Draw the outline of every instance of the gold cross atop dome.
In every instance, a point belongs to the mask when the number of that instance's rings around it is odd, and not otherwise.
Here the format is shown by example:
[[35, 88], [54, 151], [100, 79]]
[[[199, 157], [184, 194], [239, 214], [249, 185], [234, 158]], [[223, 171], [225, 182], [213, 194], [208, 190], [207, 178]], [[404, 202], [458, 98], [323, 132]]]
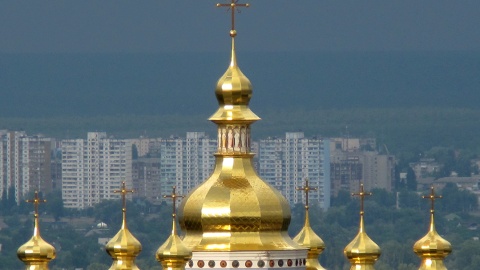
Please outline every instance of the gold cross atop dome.
[[305, 194], [305, 208], [308, 209], [309, 207], [309, 192], [314, 191], [318, 189], [317, 187], [313, 187], [309, 185], [309, 180], [307, 177], [305, 180], [305, 185], [302, 187], [297, 187], [296, 190], [300, 190], [304, 192]]
[[173, 203], [172, 205], [173, 209], [172, 213], [172, 217], [175, 217], [176, 215], [176, 204], [177, 198], [182, 198], [186, 196], [176, 194], [176, 186], [173, 186], [172, 190], [172, 194], [168, 195], [165, 195], [162, 197], [167, 198], [171, 198], [171, 199]]
[[126, 210], [126, 194], [129, 193], [134, 193], [134, 190], [128, 190], [126, 187], [125, 181], [122, 182], [121, 190], [115, 190], [112, 192], [117, 193], [121, 193], [122, 199], [122, 211], [125, 212]]
[[360, 192], [356, 193], [353, 193], [350, 195], [354, 196], [358, 196], [360, 197], [361, 207], [360, 214], [363, 215], [364, 213], [364, 200], [366, 196], [370, 196], [373, 194], [370, 192], [366, 192], [364, 191], [364, 187], [363, 183], [361, 184], [360, 185]]
[[429, 195], [423, 195], [422, 198], [431, 200], [431, 207], [430, 211], [433, 215], [434, 212], [435, 202], [436, 199], [440, 199], [443, 197], [440, 195], [437, 196], [435, 193], [433, 185], [431, 188], [431, 191]]
[[34, 205], [34, 213], [35, 217], [38, 217], [38, 207], [40, 203], [45, 203], [48, 201], [39, 199], [38, 195], [38, 191], [35, 191], [34, 195], [34, 199], [30, 200], [26, 200], [27, 203], [33, 203]]
[[239, 7], [247, 7], [247, 9], [250, 5], [247, 3], [243, 4], [239, 4], [238, 1], [239, 0], [231, 0], [231, 3], [224, 4], [220, 3], [219, 3], [215, 6], [220, 7], [228, 7], [228, 8], [231, 12], [231, 23], [232, 27], [231, 28], [230, 35], [231, 37], [235, 37], [236, 36], [235, 23], [235, 11], [239, 12], [241, 11], [236, 9]]

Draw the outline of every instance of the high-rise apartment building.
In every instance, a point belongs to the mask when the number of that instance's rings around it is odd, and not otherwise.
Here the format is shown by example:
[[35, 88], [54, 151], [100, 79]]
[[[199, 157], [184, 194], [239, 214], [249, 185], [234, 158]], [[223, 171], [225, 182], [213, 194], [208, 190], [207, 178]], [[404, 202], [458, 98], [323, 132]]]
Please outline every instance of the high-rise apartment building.
[[341, 138], [331, 138], [330, 149], [332, 195], [336, 196], [341, 189], [350, 192], [356, 192], [362, 182], [366, 189], [370, 190], [376, 188], [384, 189], [391, 192], [394, 178], [395, 159], [393, 155], [379, 153], [376, 149], [375, 143], [375, 139]]
[[[51, 150], [53, 139], [40, 136], [28, 136], [24, 131], [14, 131], [0, 130], [0, 196], [14, 196], [17, 203], [30, 193], [36, 191], [48, 193], [52, 188], [52, 182], [50, 170]], [[13, 190], [15, 194], [8, 194]]]
[[[163, 200], [163, 195], [169, 195], [173, 186], [177, 186], [177, 191], [182, 194], [186, 194], [192, 189], [197, 186], [212, 173], [215, 160], [213, 155], [217, 149], [217, 141], [208, 137], [204, 132], [187, 132], [186, 137], [182, 138], [178, 137], [173, 137], [165, 139], [149, 139], [145, 142], [146, 139], [140, 140], [132, 140], [134, 144], [141, 143], [149, 146], [148, 152], [142, 150], [142, 154], [150, 156], [150, 158], [141, 158], [135, 161], [134, 170], [134, 188], [140, 190], [150, 189], [159, 191], [156, 195], [152, 194], [146, 197], [152, 201]], [[137, 146], [138, 150], [143, 147]], [[149, 164], [155, 164], [150, 166]]]
[[64, 207], [82, 209], [89, 207], [106, 199], [118, 199], [119, 195], [112, 192], [120, 188], [122, 181], [126, 182], [127, 187], [132, 188], [132, 145], [130, 140], [125, 140], [110, 138], [103, 132], [89, 132], [86, 140], [81, 139], [67, 140], [62, 140], [62, 195]]
[[288, 132], [285, 138], [269, 138], [259, 141], [258, 160], [259, 166], [258, 170], [261, 177], [271, 185], [279, 189], [290, 203], [293, 204], [304, 202], [304, 193], [296, 188], [304, 186], [304, 181], [308, 178], [310, 186], [318, 188], [315, 192], [311, 192], [309, 196], [310, 202], [318, 202], [321, 208], [326, 209], [330, 207], [330, 165], [329, 140], [322, 138], [305, 138], [303, 132]]

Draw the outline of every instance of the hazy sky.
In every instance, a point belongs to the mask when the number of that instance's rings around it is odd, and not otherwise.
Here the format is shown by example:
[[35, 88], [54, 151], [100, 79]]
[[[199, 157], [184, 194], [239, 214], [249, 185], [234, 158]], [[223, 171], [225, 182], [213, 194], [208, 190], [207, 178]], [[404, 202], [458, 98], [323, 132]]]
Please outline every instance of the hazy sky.
[[[238, 16], [237, 27], [239, 34], [238, 44], [244, 51], [284, 51], [361, 50], [480, 50], [480, 0], [338, 0], [334, 1], [308, 0], [250, 0], [251, 7], [244, 11]], [[81, 0], [73, 1], [5, 0], [0, 2], [0, 52], [159, 52], [182, 51], [215, 51], [228, 49], [229, 14], [226, 10], [214, 7], [217, 1], [205, 0]]]

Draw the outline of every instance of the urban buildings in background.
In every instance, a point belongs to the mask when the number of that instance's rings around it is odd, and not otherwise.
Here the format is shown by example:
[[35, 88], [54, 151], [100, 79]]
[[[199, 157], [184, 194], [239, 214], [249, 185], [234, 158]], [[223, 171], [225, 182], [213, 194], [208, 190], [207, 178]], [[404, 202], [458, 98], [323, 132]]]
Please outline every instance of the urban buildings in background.
[[[122, 181], [126, 181], [127, 186], [136, 190], [133, 196], [146, 198], [153, 203], [158, 204], [164, 201], [163, 195], [169, 195], [174, 185], [181, 194], [186, 194], [209, 177], [214, 167], [217, 142], [203, 132], [187, 132], [185, 137], [121, 139], [109, 138], [105, 132], [89, 132], [86, 139], [62, 140], [58, 145], [54, 139], [37, 136], [27, 136], [23, 131], [0, 131], [1, 144], [0, 155], [1, 195], [9, 196], [12, 191], [17, 202], [35, 190], [48, 193], [53, 189], [61, 189], [64, 206], [68, 208], [85, 209], [105, 199], [119, 198], [113, 191], [118, 189]], [[316, 137], [306, 138], [302, 132], [287, 132], [283, 138], [268, 138], [252, 143], [252, 150], [256, 153], [255, 166], [260, 176], [270, 184], [280, 190], [291, 204], [301, 203], [305, 197], [296, 189], [302, 185], [307, 177], [311, 186], [318, 189], [310, 195], [310, 200], [326, 210], [330, 205], [330, 197], [337, 195], [341, 189], [349, 192], [357, 190], [360, 182], [364, 182], [366, 189], [381, 188], [391, 191], [394, 180], [394, 170], [395, 160], [392, 155], [377, 153], [375, 139], [339, 138], [328, 139]]]
[[5, 195], [8, 198], [14, 198], [17, 203], [31, 192], [37, 190], [41, 190], [45, 192], [50, 192], [53, 186], [50, 168], [51, 154], [51, 149], [53, 148], [54, 140], [50, 138], [46, 138], [40, 135], [33, 136], [29, 136], [23, 131], [16, 131], [0, 130], [0, 195], [3, 200]]
[[130, 140], [124, 140], [107, 137], [106, 133], [102, 132], [89, 132], [87, 136], [87, 140], [82, 139], [66, 140], [61, 140], [62, 156], [62, 198], [64, 203], [64, 207], [82, 209], [92, 206], [106, 199], [118, 199], [120, 195], [114, 193], [113, 191], [118, 190], [124, 180], [128, 187], [132, 188], [132, 145]]
[[258, 166], [257, 170], [260, 176], [271, 185], [280, 190], [290, 203], [294, 204], [304, 202], [305, 198], [302, 190], [296, 189], [303, 186], [306, 178], [308, 178], [310, 186], [317, 188], [309, 194], [310, 203], [319, 203], [320, 207], [326, 209], [330, 207], [330, 167], [329, 140], [315, 137], [310, 138], [306, 138], [303, 132], [287, 132], [285, 138], [268, 138], [259, 141], [257, 158]]
[[153, 202], [160, 202], [164, 200], [163, 196], [170, 194], [173, 186], [177, 186], [177, 191], [181, 194], [186, 194], [205, 180], [211, 173], [213, 169], [215, 160], [214, 154], [217, 149], [217, 141], [208, 137], [204, 132], [187, 132], [186, 137], [173, 137], [166, 139], [157, 138], [153, 139], [145, 138], [135, 139], [131, 141], [135, 145], [140, 158], [133, 161], [133, 176], [134, 188], [139, 191], [133, 195], [145, 197]]
[[330, 138], [330, 152], [331, 156], [330, 160], [331, 186], [332, 195], [336, 196], [340, 190], [345, 190], [351, 192], [357, 191], [361, 182], [368, 191], [377, 188], [384, 189], [391, 192], [395, 179], [395, 157], [387, 152], [386, 154], [382, 154], [377, 151], [376, 140], [372, 138], [365, 139], [351, 138]]

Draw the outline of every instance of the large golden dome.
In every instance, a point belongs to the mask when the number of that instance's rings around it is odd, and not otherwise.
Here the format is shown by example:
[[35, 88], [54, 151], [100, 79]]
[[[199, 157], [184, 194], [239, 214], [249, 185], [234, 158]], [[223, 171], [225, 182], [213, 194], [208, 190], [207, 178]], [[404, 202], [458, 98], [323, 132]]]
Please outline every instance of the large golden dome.
[[289, 205], [280, 192], [266, 183], [256, 174], [252, 161], [253, 155], [250, 151], [250, 125], [259, 119], [250, 109], [248, 105], [252, 92], [252, 86], [247, 77], [242, 73], [237, 65], [234, 47], [234, 36], [232, 36], [232, 49], [231, 62], [225, 74], [220, 78], [215, 91], [219, 104], [219, 109], [212, 116], [210, 120], [218, 125], [218, 147], [214, 172], [205, 182], [194, 190], [181, 202], [179, 218], [182, 230], [186, 232], [183, 242], [188, 247], [194, 251], [229, 251], [252, 250], [288, 250], [301, 248], [287, 235], [287, 229], [291, 218]]

